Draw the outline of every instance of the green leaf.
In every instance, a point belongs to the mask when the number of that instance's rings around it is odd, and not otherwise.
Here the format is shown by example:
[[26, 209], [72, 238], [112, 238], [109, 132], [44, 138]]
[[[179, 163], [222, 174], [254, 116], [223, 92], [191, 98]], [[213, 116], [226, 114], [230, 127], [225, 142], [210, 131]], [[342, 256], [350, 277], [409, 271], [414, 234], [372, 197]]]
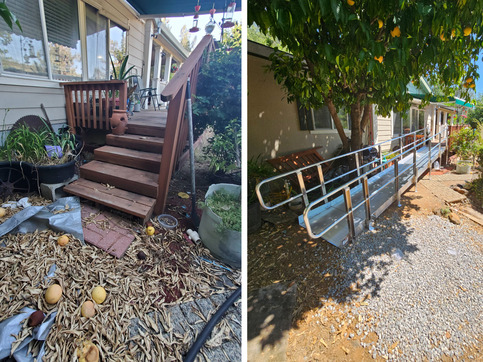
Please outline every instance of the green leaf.
[[339, 0], [331, 0], [331, 5], [332, 11], [336, 21], [339, 21], [340, 17], [341, 9], [341, 1]]

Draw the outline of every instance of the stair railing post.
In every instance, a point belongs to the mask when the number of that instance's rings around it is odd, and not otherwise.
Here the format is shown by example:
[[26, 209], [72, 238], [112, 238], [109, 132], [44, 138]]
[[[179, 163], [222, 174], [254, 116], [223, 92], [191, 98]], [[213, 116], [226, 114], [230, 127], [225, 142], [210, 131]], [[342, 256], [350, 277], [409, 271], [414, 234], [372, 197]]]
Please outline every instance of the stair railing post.
[[399, 157], [396, 157], [395, 161], [394, 162], [394, 168], [395, 186], [395, 190], [397, 199], [397, 203], [398, 207], [401, 207], [400, 198], [401, 195], [399, 181]]
[[414, 192], [417, 192], [417, 182], [418, 178], [417, 161], [417, 156], [416, 149], [414, 146], [413, 151], [413, 181], [415, 188]]
[[429, 180], [431, 179], [432, 163], [432, 148], [430, 144], [428, 152], [429, 156], [428, 163], [429, 173], [429, 177], [428, 175]]
[[193, 124], [192, 115], [191, 92], [191, 81], [189, 76], [187, 82], [186, 93], [187, 111], [188, 125], [189, 141], [190, 163], [191, 185], [191, 219], [196, 228], [199, 225], [196, 208], [196, 191], [195, 170], [194, 147]]
[[356, 166], [356, 170], [358, 179], [358, 184], [362, 183], [360, 178], [361, 174], [360, 165], [359, 152], [357, 152], [354, 154]]
[[438, 158], [440, 165], [440, 169], [442, 165], [441, 152], [441, 133], [439, 133], [438, 138]]
[[371, 212], [370, 199], [368, 183], [368, 178], [364, 176], [363, 181], [363, 194], [365, 202], [366, 220], [366, 228], [369, 229], [371, 228], [370, 221], [371, 223]]
[[355, 232], [354, 217], [353, 213], [351, 196], [349, 187], [345, 187], [347, 188], [344, 188], [344, 198], [346, 210], [349, 232], [348, 237], [349, 241], [352, 241], [355, 237]]
[[[318, 164], [317, 167], [319, 178], [320, 184], [321, 186], [322, 196], [325, 196], [327, 192], [326, 193], [326, 188], [324, 179], [323, 172], [321, 164]], [[326, 203], [329, 201], [326, 199], [324, 199], [324, 203]]]
[[305, 185], [303, 178], [302, 172], [298, 170], [297, 172], [296, 172], [300, 188], [301, 191], [303, 196], [304, 205], [306, 208], [309, 203], [308, 197]]

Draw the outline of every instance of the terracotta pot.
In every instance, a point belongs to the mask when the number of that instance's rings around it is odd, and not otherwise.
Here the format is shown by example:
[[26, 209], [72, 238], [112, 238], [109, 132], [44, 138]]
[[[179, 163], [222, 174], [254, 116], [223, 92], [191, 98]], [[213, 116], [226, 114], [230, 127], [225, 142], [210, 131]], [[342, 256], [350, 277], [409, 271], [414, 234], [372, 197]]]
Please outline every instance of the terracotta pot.
[[128, 119], [126, 110], [113, 109], [113, 113], [110, 119], [110, 123], [112, 131], [113, 134], [118, 135], [123, 135], [127, 129], [128, 127], [127, 128]]

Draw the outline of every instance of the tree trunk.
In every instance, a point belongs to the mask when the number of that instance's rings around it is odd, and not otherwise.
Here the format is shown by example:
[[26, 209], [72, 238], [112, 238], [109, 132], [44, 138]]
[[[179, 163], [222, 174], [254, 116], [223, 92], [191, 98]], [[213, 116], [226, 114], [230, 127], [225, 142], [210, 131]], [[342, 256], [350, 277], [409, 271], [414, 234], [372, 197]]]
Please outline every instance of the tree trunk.
[[348, 152], [350, 151], [350, 147], [349, 140], [345, 133], [344, 129], [338, 115], [337, 111], [333, 102], [330, 98], [325, 98], [324, 101], [327, 106], [330, 113], [334, 121], [335, 126], [338, 132], [340, 138], [342, 142], [344, 152]]

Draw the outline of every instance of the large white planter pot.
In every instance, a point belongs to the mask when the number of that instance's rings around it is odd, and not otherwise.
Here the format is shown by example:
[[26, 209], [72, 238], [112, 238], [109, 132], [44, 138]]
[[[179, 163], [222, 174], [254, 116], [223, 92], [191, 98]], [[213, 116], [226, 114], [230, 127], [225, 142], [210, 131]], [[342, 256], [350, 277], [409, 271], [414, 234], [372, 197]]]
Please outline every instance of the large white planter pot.
[[469, 160], [459, 160], [461, 161], [457, 161], [456, 169], [456, 173], [459, 174], [465, 174], [470, 173], [472, 165], [472, 162]]
[[[202, 216], [198, 232], [203, 243], [215, 257], [228, 264], [233, 267], [241, 268], [241, 232], [228, 229], [221, 230], [221, 218], [212, 211], [209, 207], [205, 207]], [[230, 184], [215, 184], [210, 186], [205, 196], [205, 200], [214, 192], [220, 190], [224, 190], [225, 192], [239, 196], [241, 192], [241, 186]]]

